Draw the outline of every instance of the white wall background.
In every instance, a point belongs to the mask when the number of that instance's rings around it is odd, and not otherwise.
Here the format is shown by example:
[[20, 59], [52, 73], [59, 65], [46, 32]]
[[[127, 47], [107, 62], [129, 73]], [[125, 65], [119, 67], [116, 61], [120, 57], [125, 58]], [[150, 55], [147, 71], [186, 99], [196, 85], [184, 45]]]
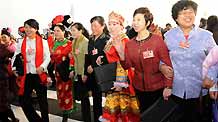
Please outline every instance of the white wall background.
[[[32, 18], [36, 19], [40, 25], [40, 30], [42, 33], [42, 29], [48, 27], [48, 25], [55, 16], [61, 14], [69, 14], [73, 17], [75, 22], [80, 22], [90, 31], [90, 25], [89, 21], [93, 16], [98, 15], [104, 16], [106, 20], [109, 13], [113, 10], [118, 12], [124, 16], [126, 20], [126, 23], [131, 24], [132, 20], [132, 14], [136, 8], [144, 6], [148, 7], [154, 16], [154, 22], [162, 27], [164, 27], [166, 23], [171, 22], [175, 27], [175, 24], [171, 16], [171, 10], [172, 6], [177, 0], [0, 0], [0, 29], [4, 27], [11, 27], [13, 35], [17, 35], [17, 28], [22, 25], [25, 20]], [[218, 15], [218, 11], [216, 9], [216, 0], [193, 0], [199, 4], [198, 11], [196, 21], [197, 26], [201, 17], [205, 17], [206, 18], [211, 15]]]

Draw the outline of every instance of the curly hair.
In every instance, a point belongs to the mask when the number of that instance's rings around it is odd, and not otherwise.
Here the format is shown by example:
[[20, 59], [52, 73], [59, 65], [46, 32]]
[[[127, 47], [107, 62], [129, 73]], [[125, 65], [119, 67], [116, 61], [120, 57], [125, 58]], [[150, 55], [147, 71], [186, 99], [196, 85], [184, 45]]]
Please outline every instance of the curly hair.
[[189, 0], [181, 0], [179, 1], [173, 5], [172, 10], [172, 17], [176, 23], [177, 24], [178, 24], [176, 20], [178, 17], [179, 12], [183, 10], [185, 10], [189, 8], [192, 8], [194, 11], [196, 15], [197, 11], [198, 4], [193, 1]]

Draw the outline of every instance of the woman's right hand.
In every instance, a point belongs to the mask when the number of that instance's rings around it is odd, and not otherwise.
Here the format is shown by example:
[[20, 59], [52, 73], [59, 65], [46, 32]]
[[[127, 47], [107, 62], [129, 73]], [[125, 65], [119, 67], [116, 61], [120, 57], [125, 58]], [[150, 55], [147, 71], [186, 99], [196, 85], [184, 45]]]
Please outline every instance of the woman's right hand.
[[172, 79], [174, 74], [173, 69], [171, 67], [164, 64], [161, 64], [160, 66], [160, 70], [163, 75], [168, 79]]
[[69, 78], [72, 79], [74, 76], [74, 71], [71, 71], [69, 74]]
[[96, 60], [96, 64], [99, 65], [103, 64], [102, 60], [101, 59], [105, 56], [99, 56]]
[[211, 78], [205, 77], [204, 81], [203, 79], [202, 87], [205, 88], [209, 89], [210, 88], [214, 86], [212, 85], [216, 84], [212, 81], [214, 80], [209, 79]]
[[119, 55], [121, 60], [124, 60], [125, 59], [124, 52], [124, 46], [121, 41], [113, 41], [112, 43]]
[[15, 76], [18, 77], [20, 75], [18, 75], [16, 70], [14, 70], [12, 71]]
[[87, 75], [83, 75], [82, 78], [82, 82], [85, 83], [87, 81], [88, 77]]
[[210, 98], [214, 100], [217, 100], [218, 96], [218, 91], [210, 91], [209, 94], [210, 94]]
[[93, 71], [93, 69], [91, 65], [89, 65], [87, 69], [87, 71], [90, 75]]

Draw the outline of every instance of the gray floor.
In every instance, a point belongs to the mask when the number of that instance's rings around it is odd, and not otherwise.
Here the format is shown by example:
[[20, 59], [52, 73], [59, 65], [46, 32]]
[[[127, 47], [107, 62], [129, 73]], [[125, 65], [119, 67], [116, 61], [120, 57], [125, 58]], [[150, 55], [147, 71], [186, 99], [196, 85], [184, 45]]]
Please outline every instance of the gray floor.
[[[59, 108], [57, 102], [57, 98], [56, 91], [50, 90], [49, 89], [47, 93], [49, 106], [49, 111], [50, 115], [49, 113], [50, 122], [61, 122], [62, 118], [62, 112]], [[77, 110], [71, 114], [69, 118], [69, 122], [80, 122], [82, 121], [81, 114], [80, 105], [80, 101], [76, 101]], [[16, 101], [12, 106], [12, 108], [16, 116], [16, 117], [20, 119], [20, 122], [29, 122], [26, 119], [24, 114], [21, 108], [20, 108], [18, 103]], [[39, 110], [39, 108], [37, 104], [34, 104], [38, 102], [34, 102], [34, 100], [33, 99], [33, 107], [34, 105], [36, 109]], [[90, 101], [91, 105], [93, 105], [92, 101], [92, 97], [90, 97]], [[104, 106], [105, 99], [103, 96], [103, 102], [102, 102]], [[92, 108], [91, 109], [92, 111]]]
[[[21, 108], [17, 106], [12, 105], [11, 107], [14, 112], [16, 117], [21, 121], [19, 122], [28, 122]], [[50, 122], [61, 122], [62, 120], [63, 119], [59, 116], [51, 114], [49, 114], [49, 116]], [[74, 119], [69, 119], [68, 122], [80, 122], [82, 121], [72, 120]], [[40, 113], [39, 111], [38, 113]]]

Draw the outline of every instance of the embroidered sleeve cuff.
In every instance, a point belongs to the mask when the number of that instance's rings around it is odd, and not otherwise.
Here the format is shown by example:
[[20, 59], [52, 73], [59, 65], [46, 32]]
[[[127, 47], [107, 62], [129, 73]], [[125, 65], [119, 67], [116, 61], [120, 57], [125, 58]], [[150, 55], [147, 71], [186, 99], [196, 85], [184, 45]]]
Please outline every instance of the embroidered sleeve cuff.
[[129, 86], [128, 83], [124, 82], [114, 82], [114, 87], [118, 87], [127, 88]]

